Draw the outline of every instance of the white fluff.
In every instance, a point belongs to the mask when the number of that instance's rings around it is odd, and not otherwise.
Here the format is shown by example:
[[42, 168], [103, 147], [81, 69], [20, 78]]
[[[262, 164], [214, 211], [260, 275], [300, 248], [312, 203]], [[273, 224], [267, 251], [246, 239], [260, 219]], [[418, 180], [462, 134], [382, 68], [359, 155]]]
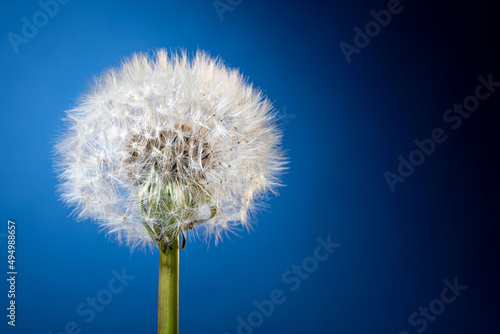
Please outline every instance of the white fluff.
[[[275, 191], [286, 162], [281, 147], [281, 133], [276, 125], [276, 114], [271, 103], [237, 71], [199, 51], [191, 58], [185, 54], [173, 55], [164, 50], [158, 50], [152, 58], [142, 54], [135, 54], [117, 69], [110, 69], [96, 79], [90, 91], [83, 96], [77, 106], [67, 112], [67, 130], [57, 145], [57, 167], [61, 181], [60, 192], [64, 202], [75, 208], [75, 214], [82, 219], [90, 218], [98, 222], [102, 228], [130, 247], [155, 245], [146, 227], [156, 232], [166, 227], [150, 210], [140, 211], [140, 192], [145, 183], [166, 186], [174, 184], [179, 188], [201, 189], [209, 195], [197, 200], [197, 206], [186, 204], [186, 192], [174, 190], [170, 193], [180, 211], [172, 210], [172, 225], [169, 232], [185, 232], [194, 226], [196, 231], [202, 231], [206, 237], [214, 237], [216, 244], [222, 235], [241, 225], [248, 228], [251, 221], [250, 215], [259, 205], [267, 194]], [[211, 210], [214, 206], [217, 211], [212, 218]]]

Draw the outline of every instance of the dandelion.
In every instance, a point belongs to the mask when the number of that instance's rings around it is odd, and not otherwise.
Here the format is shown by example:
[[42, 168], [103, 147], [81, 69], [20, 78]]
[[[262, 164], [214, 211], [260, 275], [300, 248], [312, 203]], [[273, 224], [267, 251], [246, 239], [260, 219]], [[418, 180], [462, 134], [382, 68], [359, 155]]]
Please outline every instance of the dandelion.
[[276, 115], [271, 102], [236, 70], [200, 51], [191, 57], [184, 52], [179, 55], [159, 50], [152, 56], [135, 54], [116, 69], [110, 69], [95, 79], [90, 91], [82, 96], [76, 107], [66, 112], [67, 129], [56, 146], [57, 157], [56, 164], [61, 182], [59, 190], [63, 201], [74, 209], [74, 214], [80, 219], [93, 219], [109, 235], [133, 249], [137, 247], [159, 248], [160, 258], [158, 332], [163, 333], [178, 333], [178, 280], [179, 246], [184, 249], [188, 235], [203, 235], [208, 240], [220, 241], [223, 236], [241, 227], [250, 228], [252, 221], [252, 215], [270, 193], [275, 193], [286, 163], [281, 146], [281, 133], [276, 124]]

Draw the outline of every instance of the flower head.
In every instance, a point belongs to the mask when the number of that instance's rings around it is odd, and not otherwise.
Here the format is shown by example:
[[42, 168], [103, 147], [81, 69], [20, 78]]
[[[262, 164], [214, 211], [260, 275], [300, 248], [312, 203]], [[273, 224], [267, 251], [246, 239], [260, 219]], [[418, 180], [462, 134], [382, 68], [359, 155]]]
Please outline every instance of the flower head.
[[92, 89], [82, 97], [77, 106], [67, 112], [67, 130], [57, 145], [57, 165], [61, 181], [60, 192], [63, 200], [75, 209], [75, 214], [82, 219], [90, 218], [96, 220], [104, 230], [132, 247], [156, 244], [166, 246], [181, 233], [193, 230], [200, 231], [217, 242], [221, 236], [239, 225], [249, 228], [251, 214], [269, 192], [275, 192], [285, 161], [281, 147], [281, 133], [277, 127], [272, 104], [237, 71], [199, 51], [193, 56], [170, 54], [164, 50], [158, 50], [152, 57], [142, 54], [135, 54], [117, 69], [110, 69], [95, 79]]

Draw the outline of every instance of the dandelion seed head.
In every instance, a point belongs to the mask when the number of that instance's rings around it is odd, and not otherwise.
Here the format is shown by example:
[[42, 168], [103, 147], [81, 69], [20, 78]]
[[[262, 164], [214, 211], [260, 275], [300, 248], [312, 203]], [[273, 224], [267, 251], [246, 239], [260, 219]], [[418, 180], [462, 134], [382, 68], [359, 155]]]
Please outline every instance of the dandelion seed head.
[[252, 213], [261, 206], [269, 193], [275, 193], [286, 164], [281, 145], [282, 134], [276, 124], [276, 114], [271, 103], [259, 89], [255, 88], [236, 70], [200, 51], [191, 57], [185, 53], [171, 54], [161, 48], [152, 56], [137, 53], [123, 62], [120, 68], [110, 69], [95, 79], [92, 87], [66, 115], [67, 129], [56, 146], [57, 155], [56, 164], [61, 182], [59, 191], [64, 202], [74, 208], [74, 214], [81, 219], [92, 218], [105, 231], [130, 247], [155, 245], [154, 236], [182, 233], [202, 235], [217, 242], [225, 235], [241, 227], [250, 228]]

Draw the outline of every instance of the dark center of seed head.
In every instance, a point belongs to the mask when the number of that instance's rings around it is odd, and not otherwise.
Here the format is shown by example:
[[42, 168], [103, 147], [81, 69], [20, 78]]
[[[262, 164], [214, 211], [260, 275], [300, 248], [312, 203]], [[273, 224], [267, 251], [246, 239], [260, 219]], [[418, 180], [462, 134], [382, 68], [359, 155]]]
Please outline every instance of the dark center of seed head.
[[[162, 176], [169, 180], [175, 179], [180, 181], [191, 178], [204, 179], [204, 172], [211, 159], [212, 154], [209, 145], [202, 140], [203, 136], [201, 133], [195, 133], [186, 125], [182, 124], [174, 127], [174, 129], [157, 130], [152, 128], [144, 130], [140, 133], [133, 134], [128, 144], [129, 157], [125, 160], [129, 168], [131, 176], [134, 177], [136, 182], [142, 183], [148, 176], [152, 167]], [[139, 180], [137, 180], [137, 175], [140, 175]]]

